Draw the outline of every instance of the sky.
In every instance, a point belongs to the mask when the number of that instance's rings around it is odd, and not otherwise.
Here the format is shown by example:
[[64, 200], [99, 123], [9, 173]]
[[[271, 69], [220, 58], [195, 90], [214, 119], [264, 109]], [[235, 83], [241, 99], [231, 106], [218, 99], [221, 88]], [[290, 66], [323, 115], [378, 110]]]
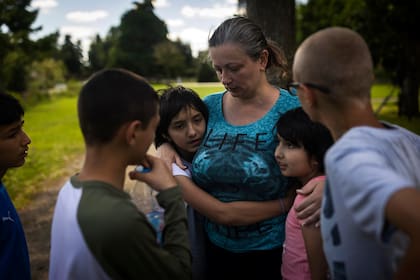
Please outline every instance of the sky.
[[[85, 57], [91, 41], [93, 37], [98, 33], [103, 39], [112, 26], [118, 26], [122, 15], [127, 11], [133, 8], [133, 0], [32, 0], [31, 7], [39, 10], [37, 18], [32, 27], [42, 26], [42, 30], [32, 34], [32, 38], [36, 39], [52, 33], [56, 31], [60, 31], [60, 44], [66, 34], [72, 35], [72, 41], [81, 40]], [[199, 50], [207, 50], [207, 40], [209, 35], [223, 20], [232, 16], [237, 13], [237, 0], [154, 0], [155, 14], [166, 23], [169, 33], [169, 38], [172, 40], [179, 38], [182, 42], [190, 44], [194, 56], [197, 56]]]

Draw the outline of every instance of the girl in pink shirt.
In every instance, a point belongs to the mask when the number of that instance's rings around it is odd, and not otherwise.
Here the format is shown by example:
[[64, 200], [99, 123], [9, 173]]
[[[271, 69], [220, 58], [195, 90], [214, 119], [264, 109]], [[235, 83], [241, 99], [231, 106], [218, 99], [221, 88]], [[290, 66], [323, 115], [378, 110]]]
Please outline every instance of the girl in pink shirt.
[[[306, 114], [301, 108], [296, 108], [285, 113], [277, 122], [277, 134], [279, 143], [275, 151], [275, 157], [283, 175], [289, 177], [293, 177], [294, 184], [298, 187], [303, 186], [310, 182], [324, 180], [324, 165], [323, 161], [326, 151], [332, 145], [333, 140], [331, 135], [327, 128], [319, 123], [312, 122]], [[299, 204], [304, 197], [298, 194], [295, 199], [294, 204], [289, 212], [286, 220], [285, 239], [283, 247], [283, 253], [281, 270], [283, 279], [287, 280], [326, 279], [328, 278], [327, 266], [322, 248], [322, 243], [320, 229], [314, 225], [304, 226], [304, 221], [298, 219], [296, 215], [295, 206]]]

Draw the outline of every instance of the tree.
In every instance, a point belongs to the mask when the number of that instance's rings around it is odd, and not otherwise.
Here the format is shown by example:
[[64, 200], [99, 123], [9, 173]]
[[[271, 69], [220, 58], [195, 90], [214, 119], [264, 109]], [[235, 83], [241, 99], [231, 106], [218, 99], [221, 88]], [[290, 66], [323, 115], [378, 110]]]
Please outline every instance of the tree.
[[155, 46], [154, 51], [154, 56], [156, 64], [162, 69], [161, 73], [167, 78], [174, 78], [182, 75], [182, 72], [185, 68], [185, 56], [181, 52], [180, 48], [177, 44], [168, 40], [160, 43]]
[[301, 7], [301, 20], [303, 38], [319, 29], [334, 25], [346, 26], [359, 32], [366, 40], [371, 50], [375, 66], [383, 68], [392, 83], [400, 88], [399, 101], [399, 114], [411, 117], [419, 114], [419, 105], [420, 61], [420, 37], [417, 30], [411, 26], [417, 26], [417, 17], [420, 13], [420, 2], [407, 0], [370, 0], [366, 1], [360, 0], [309, 0], [307, 4]]
[[65, 37], [64, 42], [61, 48], [60, 53], [60, 57], [63, 61], [68, 73], [69, 77], [80, 77], [83, 69], [82, 58], [83, 57], [82, 52], [81, 43], [79, 39], [75, 44], [71, 41], [71, 36], [67, 34]]
[[105, 43], [101, 38], [99, 34], [97, 34], [91, 44], [88, 52], [89, 68], [90, 72], [95, 72], [102, 69], [106, 66], [107, 62], [107, 54], [108, 54], [105, 49]]
[[249, 18], [261, 26], [265, 33], [266, 37], [278, 43], [283, 49], [289, 61], [293, 56], [296, 45], [295, 16], [295, 0], [282, 0], [270, 1], [246, 0], [246, 13]]
[[31, 0], [2, 0], [0, 3], [0, 75], [0, 88], [20, 92], [26, 90], [26, 66], [30, 63], [31, 59], [29, 54], [31, 50], [30, 46], [29, 34], [37, 30], [31, 27], [37, 16], [38, 10], [30, 11], [30, 4]]
[[122, 17], [116, 44], [112, 54], [113, 57], [112, 66], [123, 67], [144, 76], [149, 76], [156, 72], [157, 65], [156, 65], [153, 54], [156, 45], [167, 40], [168, 31], [165, 23], [156, 16], [153, 11], [153, 6], [150, 0], [146, 0], [143, 4], [134, 1], [135, 8], [125, 13]]
[[210, 63], [208, 52], [209, 51], [200, 51], [198, 55], [198, 60], [199, 64], [198, 68], [197, 79], [198, 82], [214, 82], [218, 81], [218, 77], [217, 77], [216, 73]]
[[[255, 0], [239, 0], [239, 10], [245, 7], [247, 17], [249, 18], [259, 25], [268, 39], [275, 41], [284, 51], [288, 64], [288, 76], [291, 76], [291, 70], [292, 60], [296, 45], [295, 11], [295, 0], [281, 0], [271, 1], [265, 0], [261, 1]], [[273, 71], [268, 71], [267, 75], [270, 82], [279, 86], [285, 87], [288, 81], [279, 78], [275, 70]]]
[[58, 31], [55, 32], [40, 38], [34, 42], [32, 44], [32, 52], [31, 52], [34, 59], [39, 61], [42, 60], [50, 58], [57, 59], [59, 58], [59, 50], [60, 48], [58, 42], [60, 35]]

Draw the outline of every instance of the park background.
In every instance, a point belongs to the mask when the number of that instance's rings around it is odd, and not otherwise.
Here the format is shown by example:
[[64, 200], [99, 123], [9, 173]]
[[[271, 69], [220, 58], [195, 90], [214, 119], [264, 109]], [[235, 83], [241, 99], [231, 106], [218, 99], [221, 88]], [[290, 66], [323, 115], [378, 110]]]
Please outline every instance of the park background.
[[[37, 29], [33, 25], [38, 12], [31, 7], [31, 0], [0, 0], [0, 89], [16, 96], [25, 107], [25, 130], [32, 139], [26, 164], [21, 168], [9, 170], [3, 180], [17, 208], [21, 213], [30, 208], [39, 193], [45, 192], [71, 174], [75, 173], [82, 163], [84, 144], [78, 125], [76, 103], [81, 86], [92, 73], [104, 68], [115, 67], [126, 68], [147, 78], [156, 90], [179, 84], [194, 89], [201, 97], [223, 90], [208, 59], [208, 51], [201, 51], [194, 57], [190, 45], [178, 39], [172, 40], [168, 38], [168, 32], [165, 22], [154, 13], [153, 1], [136, 2], [122, 14], [119, 25], [112, 26], [105, 36], [95, 35], [84, 57], [80, 41], [72, 39], [71, 35], [55, 32], [34, 40], [29, 35]], [[238, 0], [237, 13], [246, 15], [262, 26], [267, 36], [276, 41], [283, 47], [291, 66], [296, 46], [311, 33], [324, 27], [334, 25], [347, 26], [361, 33], [371, 48], [375, 65], [376, 82], [372, 90], [372, 103], [379, 118], [402, 126], [420, 135], [419, 97], [420, 65], [420, 38], [413, 28], [420, 13], [420, 1], [400, 0], [309, 0], [304, 3], [291, 0]], [[44, 240], [39, 240], [48, 246], [49, 221], [43, 221]], [[274, 84], [284, 87], [287, 81], [272, 80]], [[33, 224], [25, 223], [25, 231]], [[64, 35], [64, 41], [59, 43], [60, 35]]]

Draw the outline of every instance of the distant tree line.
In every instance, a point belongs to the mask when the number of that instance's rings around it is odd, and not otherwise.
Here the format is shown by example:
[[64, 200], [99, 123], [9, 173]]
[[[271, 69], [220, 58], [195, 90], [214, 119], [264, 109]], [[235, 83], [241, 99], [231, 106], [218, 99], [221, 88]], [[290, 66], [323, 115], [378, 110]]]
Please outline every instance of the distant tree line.
[[81, 42], [72, 40], [71, 35], [65, 34], [63, 44], [58, 43], [60, 35], [58, 31], [36, 40], [31, 40], [29, 35], [34, 32], [39, 31], [41, 27], [32, 27], [39, 12], [30, 8], [31, 0], [2, 0], [0, 6], [0, 89], [12, 92], [23, 97], [47, 95], [50, 89], [57, 84], [64, 83], [71, 79], [81, 80], [86, 78], [95, 71], [108, 67], [119, 67], [128, 69], [144, 76], [152, 81], [163, 82], [168, 82], [179, 77], [202, 81], [218, 81], [207, 59], [207, 52], [201, 52], [197, 58], [193, 57], [190, 45], [183, 42], [179, 39], [172, 41], [168, 39], [168, 32], [166, 24], [155, 15], [152, 1], [134, 2], [134, 7], [123, 14], [119, 25], [111, 27], [103, 39], [98, 34], [93, 39], [89, 48], [87, 60], [83, 58]]
[[[23, 95], [30, 93], [41, 94], [56, 84], [73, 79], [84, 79], [94, 72], [105, 67], [123, 67], [142, 75], [152, 81], [169, 82], [179, 77], [200, 81], [217, 81], [216, 75], [208, 61], [207, 51], [201, 52], [197, 57], [193, 57], [190, 46], [179, 39], [173, 41], [168, 38], [168, 31], [165, 23], [154, 14], [153, 0], [134, 2], [134, 7], [123, 14], [119, 25], [111, 27], [103, 39], [97, 34], [89, 47], [87, 61], [83, 60], [81, 41], [74, 42], [70, 35], [66, 35], [62, 44], [57, 44], [60, 34], [56, 32], [34, 41], [29, 38], [29, 34], [38, 31], [40, 27], [32, 27], [38, 13], [29, 8], [32, 0], [1, 0], [0, 5], [0, 88]], [[420, 36], [416, 28], [420, 9], [420, 1], [402, 0], [309, 0], [304, 4], [290, 0], [259, 1], [255, 0], [238, 0], [238, 11], [242, 9], [252, 19], [262, 26], [268, 38], [275, 40], [283, 47], [291, 66], [296, 45], [310, 34], [324, 27], [334, 25], [347, 26], [361, 33], [367, 41], [372, 51], [378, 76], [399, 87], [399, 114], [410, 116], [419, 115], [420, 53]]]

